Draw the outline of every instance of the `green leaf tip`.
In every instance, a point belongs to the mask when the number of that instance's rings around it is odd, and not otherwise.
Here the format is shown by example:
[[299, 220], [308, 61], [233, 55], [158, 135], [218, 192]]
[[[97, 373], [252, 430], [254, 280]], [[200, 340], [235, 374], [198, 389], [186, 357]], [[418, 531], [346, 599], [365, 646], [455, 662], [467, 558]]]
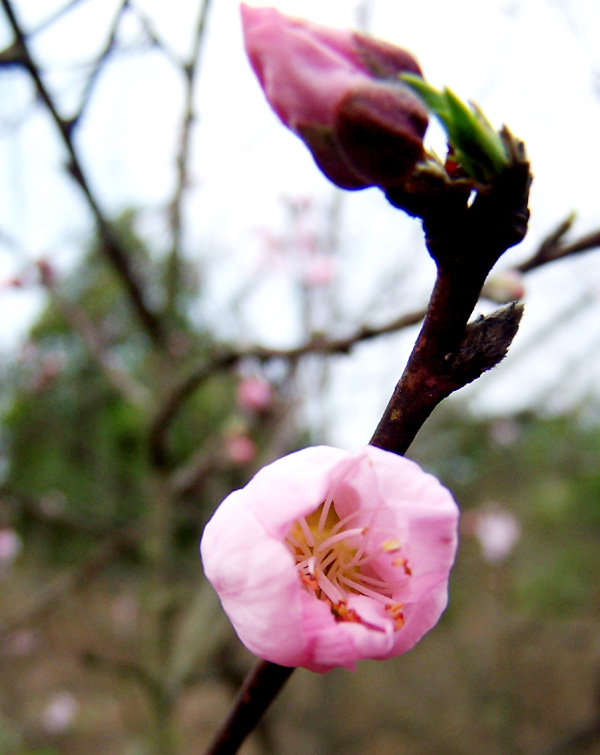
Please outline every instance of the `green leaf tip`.
[[448, 88], [438, 91], [416, 74], [401, 74], [400, 78], [421, 98], [430, 112], [438, 118], [447, 134], [448, 141], [454, 152], [453, 158], [464, 171], [480, 183], [489, 184], [508, 166], [508, 157], [500, 135], [493, 128], [479, 107], [472, 103], [466, 104], [461, 100]]

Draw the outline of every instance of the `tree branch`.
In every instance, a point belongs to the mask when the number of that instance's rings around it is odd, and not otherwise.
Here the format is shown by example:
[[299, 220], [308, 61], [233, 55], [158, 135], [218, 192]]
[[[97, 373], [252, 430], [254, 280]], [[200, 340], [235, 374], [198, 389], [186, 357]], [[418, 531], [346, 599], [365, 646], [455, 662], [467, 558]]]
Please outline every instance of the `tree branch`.
[[535, 254], [527, 260], [514, 268], [523, 274], [546, 264], [560, 260], [572, 255], [600, 248], [600, 229], [589, 233], [570, 243], [563, 243], [563, 239], [574, 223], [575, 215], [571, 214], [563, 221], [543, 240]]
[[51, 273], [43, 262], [38, 262], [38, 267], [42, 284], [50, 294], [52, 300], [67, 322], [74, 333], [78, 334], [82, 340], [89, 355], [105, 374], [108, 381], [117, 392], [127, 400], [138, 406], [145, 407], [149, 406], [149, 394], [146, 388], [126, 372], [115, 367], [99, 332], [85, 312], [80, 307], [62, 297], [56, 286]]
[[258, 346], [236, 350], [227, 350], [199, 364], [174, 388], [153, 421], [149, 436], [149, 452], [154, 464], [160, 467], [167, 464], [166, 435], [170, 426], [183, 404], [198, 387], [207, 379], [216, 374], [230, 369], [244, 360], [251, 359], [264, 362], [280, 359], [294, 362], [307, 355], [347, 354], [357, 344], [385, 334], [393, 333], [411, 325], [418, 324], [423, 319], [425, 312], [420, 310], [402, 316], [380, 327], [362, 326], [352, 335], [342, 338], [329, 338], [317, 336], [298, 346], [290, 349], [270, 349]]
[[51, 116], [60, 133], [69, 157], [68, 170], [84, 194], [95, 220], [99, 237], [102, 241], [105, 253], [121, 279], [142, 325], [144, 329], [155, 345], [161, 346], [167, 341], [162, 325], [155, 313], [147, 305], [143, 291], [135, 275], [126, 250], [122, 247], [116, 234], [101, 210], [92, 192], [84, 173], [73, 142], [73, 131], [74, 121], [63, 118], [58, 112], [51, 96], [42, 79], [40, 70], [30, 54], [25, 33], [16, 18], [10, 0], [0, 0], [14, 34], [17, 53], [19, 61], [27, 70], [34, 81], [38, 94]]
[[172, 236], [171, 248], [168, 256], [166, 286], [167, 292], [168, 310], [173, 309], [180, 282], [181, 241], [182, 235], [182, 206], [184, 194], [189, 181], [189, 157], [192, 127], [195, 117], [193, 102], [194, 89], [199, 69], [202, 44], [205, 37], [206, 23], [211, 0], [203, 0], [202, 6], [200, 10], [195, 32], [192, 52], [188, 63], [182, 66], [182, 71], [185, 77], [186, 85], [184, 111], [180, 134], [180, 147], [177, 154], [177, 179], [173, 197], [170, 203], [170, 221]]

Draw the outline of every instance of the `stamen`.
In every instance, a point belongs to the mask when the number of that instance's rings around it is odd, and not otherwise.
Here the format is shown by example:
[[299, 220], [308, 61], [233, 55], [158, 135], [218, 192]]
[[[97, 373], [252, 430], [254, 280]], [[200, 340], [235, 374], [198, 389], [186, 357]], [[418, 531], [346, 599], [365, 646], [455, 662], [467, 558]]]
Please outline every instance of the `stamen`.
[[323, 532], [330, 509], [333, 503], [333, 500], [330, 496], [324, 503], [322, 509], [319, 519], [317, 527], [318, 533]]
[[333, 585], [325, 575], [320, 572], [317, 576], [318, 583], [320, 588], [323, 592], [332, 602], [336, 603], [343, 599], [344, 595], [337, 587]]
[[385, 604], [389, 603], [390, 595], [383, 595], [353, 580], [347, 578], [341, 575], [339, 579], [343, 583], [350, 587], [357, 592]]
[[298, 521], [306, 540], [307, 544], [312, 548], [315, 544], [315, 540], [312, 532], [305, 518], [301, 517]]
[[319, 552], [323, 550], [327, 550], [335, 544], [353, 536], [364, 535], [366, 534], [366, 528], [357, 528], [350, 530], [346, 530], [330, 537], [316, 546], [316, 552]]
[[[382, 509], [378, 508], [356, 510], [339, 520], [333, 498], [330, 494], [319, 508], [306, 517], [299, 518], [292, 527], [292, 531], [285, 540], [293, 556], [301, 580], [306, 589], [328, 605], [337, 621], [353, 621], [383, 632], [382, 627], [367, 624], [354, 609], [347, 607], [347, 597], [354, 595], [361, 595], [383, 605], [388, 615], [393, 621], [395, 630], [400, 629], [404, 622], [402, 603], [393, 602], [395, 591], [411, 574], [407, 559], [401, 556], [402, 543], [395, 529], [377, 525]], [[392, 581], [379, 576], [376, 560], [384, 558], [386, 564], [401, 567], [400, 571], [393, 573], [399, 577]], [[362, 573], [366, 566], [369, 573]]]

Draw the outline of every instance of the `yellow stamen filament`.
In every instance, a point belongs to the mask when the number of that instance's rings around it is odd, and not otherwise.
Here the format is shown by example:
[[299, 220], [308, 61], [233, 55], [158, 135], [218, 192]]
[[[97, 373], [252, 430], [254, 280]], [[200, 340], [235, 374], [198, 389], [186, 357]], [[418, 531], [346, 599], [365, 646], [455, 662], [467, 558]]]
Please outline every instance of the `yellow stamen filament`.
[[[336, 621], [357, 622], [379, 631], [383, 629], [363, 621], [356, 611], [348, 607], [347, 600], [351, 595], [362, 595], [382, 604], [394, 623], [394, 629], [399, 630], [404, 624], [403, 605], [394, 599], [395, 589], [412, 574], [405, 557], [386, 558], [398, 554], [402, 548], [401, 542], [395, 537], [389, 537], [376, 545], [376, 536], [384, 533], [389, 535], [396, 534], [385, 528], [377, 527], [378, 509], [357, 510], [340, 519], [335, 509], [334, 501], [329, 497], [315, 512], [296, 521], [286, 539], [286, 543], [294, 557], [301, 580], [306, 589], [328, 604]], [[382, 577], [376, 568], [384, 557], [389, 565], [402, 568], [397, 580]]]

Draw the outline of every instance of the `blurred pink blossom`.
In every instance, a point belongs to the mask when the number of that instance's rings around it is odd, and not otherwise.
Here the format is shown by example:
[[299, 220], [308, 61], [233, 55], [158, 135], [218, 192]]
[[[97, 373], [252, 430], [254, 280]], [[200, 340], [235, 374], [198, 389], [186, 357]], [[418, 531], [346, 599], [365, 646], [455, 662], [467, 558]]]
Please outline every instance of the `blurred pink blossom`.
[[510, 512], [497, 505], [492, 505], [482, 510], [469, 512], [465, 517], [465, 529], [478, 540], [483, 558], [491, 564], [497, 564], [502, 562], [511, 554], [521, 535], [521, 527], [517, 518]]
[[458, 509], [450, 493], [432, 476], [407, 459], [368, 445], [356, 454], [323, 446], [308, 448], [289, 455], [261, 469], [245, 487], [230, 494], [218, 508], [203, 532], [201, 552], [205, 571], [242, 642], [259, 657], [286, 666], [302, 666], [319, 673], [338, 666], [354, 669], [356, 660], [389, 658], [408, 651], [438, 620], [447, 603], [447, 584], [456, 549]]
[[244, 433], [235, 433], [227, 436], [225, 442], [226, 452], [230, 460], [236, 464], [247, 464], [255, 458], [257, 451], [256, 445], [252, 439]]
[[359, 189], [371, 186], [391, 186], [400, 184], [423, 154], [422, 139], [427, 126], [427, 114], [421, 102], [399, 79], [398, 73], [410, 72], [420, 75], [419, 66], [409, 53], [388, 43], [354, 32], [327, 28], [308, 21], [283, 15], [273, 8], [257, 8], [242, 4], [241, 9], [246, 51], [267, 99], [281, 121], [305, 142], [319, 167], [334, 184], [347, 189]]
[[242, 409], [249, 411], [263, 411], [271, 406], [273, 399], [273, 390], [271, 384], [263, 378], [256, 376], [242, 377], [237, 385], [236, 396], [238, 404]]
[[335, 260], [330, 256], [319, 254], [315, 254], [305, 260], [303, 266], [303, 281], [305, 285], [311, 288], [322, 287], [330, 285], [337, 275], [337, 266]]
[[67, 692], [59, 692], [54, 695], [42, 713], [42, 726], [49, 734], [60, 734], [70, 729], [77, 714], [79, 709], [79, 704], [73, 695]]
[[0, 531], [0, 567], [5, 566], [10, 566], [22, 552], [23, 544], [21, 537], [17, 532], [9, 528], [2, 528]]

